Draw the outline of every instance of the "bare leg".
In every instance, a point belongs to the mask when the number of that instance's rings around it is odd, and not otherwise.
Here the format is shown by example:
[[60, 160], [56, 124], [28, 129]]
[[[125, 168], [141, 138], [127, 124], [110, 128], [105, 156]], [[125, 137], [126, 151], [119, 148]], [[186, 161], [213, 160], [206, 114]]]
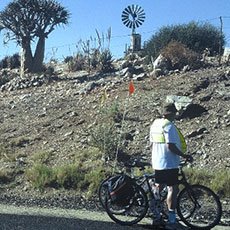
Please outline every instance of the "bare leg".
[[168, 220], [170, 224], [175, 224], [176, 222], [176, 214], [175, 212], [177, 200], [177, 194], [179, 190], [178, 187], [178, 185], [174, 185], [172, 186], [168, 186], [168, 193], [167, 200], [168, 212], [169, 210], [168, 215]]
[[178, 190], [178, 185], [174, 185], [172, 186], [168, 186], [168, 190], [167, 201], [168, 210], [175, 210], [176, 208], [177, 196], [179, 189]]

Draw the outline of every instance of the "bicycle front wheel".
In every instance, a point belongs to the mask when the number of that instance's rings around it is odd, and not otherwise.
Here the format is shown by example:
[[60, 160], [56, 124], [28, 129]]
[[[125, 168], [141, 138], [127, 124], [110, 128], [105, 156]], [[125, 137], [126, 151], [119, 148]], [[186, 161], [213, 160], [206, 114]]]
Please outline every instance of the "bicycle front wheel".
[[145, 216], [147, 212], [148, 208], [148, 201], [147, 196], [145, 192], [141, 186], [137, 185], [135, 185], [135, 190], [134, 194], [130, 200], [128, 204], [124, 205], [117, 204], [113, 202], [112, 201], [109, 196], [106, 197], [105, 204], [105, 209], [110, 218], [115, 222], [121, 225], [125, 225], [130, 226], [135, 224], [142, 220]]
[[179, 193], [177, 203], [177, 211], [178, 215], [185, 224], [190, 227], [196, 229], [209, 229], [217, 225], [221, 219], [222, 211], [221, 205], [220, 201], [218, 197], [212, 190], [207, 187], [200, 185], [193, 185], [185, 188]]

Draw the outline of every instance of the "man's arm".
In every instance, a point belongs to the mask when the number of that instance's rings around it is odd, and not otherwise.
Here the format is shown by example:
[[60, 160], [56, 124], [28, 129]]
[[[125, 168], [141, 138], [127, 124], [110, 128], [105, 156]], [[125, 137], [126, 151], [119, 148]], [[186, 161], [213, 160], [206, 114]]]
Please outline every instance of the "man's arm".
[[184, 154], [180, 151], [174, 143], [167, 143], [167, 145], [170, 151], [177, 155], [187, 159], [190, 159], [192, 157], [190, 155]]

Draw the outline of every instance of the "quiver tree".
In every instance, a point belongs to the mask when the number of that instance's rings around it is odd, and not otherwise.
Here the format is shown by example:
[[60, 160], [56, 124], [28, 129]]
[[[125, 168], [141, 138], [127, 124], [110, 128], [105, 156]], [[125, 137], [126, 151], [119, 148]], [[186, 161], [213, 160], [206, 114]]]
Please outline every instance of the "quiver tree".
[[[15, 0], [8, 4], [4, 10], [0, 12], [0, 30], [5, 28], [6, 32], [5, 36], [8, 40], [15, 40], [22, 48], [23, 53], [24, 57], [24, 68], [31, 72], [40, 72], [42, 69], [44, 57], [45, 49], [45, 40], [48, 36], [55, 28], [58, 25], [64, 24], [68, 24], [69, 12], [55, 0]], [[36, 41], [37, 42], [34, 54], [32, 53], [31, 44]]]

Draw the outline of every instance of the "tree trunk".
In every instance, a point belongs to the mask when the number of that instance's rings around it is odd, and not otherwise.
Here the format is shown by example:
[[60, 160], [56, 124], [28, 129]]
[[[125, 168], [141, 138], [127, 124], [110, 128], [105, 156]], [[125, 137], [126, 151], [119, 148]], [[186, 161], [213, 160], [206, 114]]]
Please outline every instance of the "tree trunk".
[[43, 64], [45, 48], [45, 36], [40, 36], [37, 44], [33, 60], [33, 66], [32, 71], [35, 72], [41, 72], [43, 69]]
[[24, 70], [22, 71], [28, 70], [30, 72], [32, 68], [33, 58], [30, 44], [30, 40], [25, 38], [22, 41], [22, 52], [24, 56], [23, 60], [24, 62]]

